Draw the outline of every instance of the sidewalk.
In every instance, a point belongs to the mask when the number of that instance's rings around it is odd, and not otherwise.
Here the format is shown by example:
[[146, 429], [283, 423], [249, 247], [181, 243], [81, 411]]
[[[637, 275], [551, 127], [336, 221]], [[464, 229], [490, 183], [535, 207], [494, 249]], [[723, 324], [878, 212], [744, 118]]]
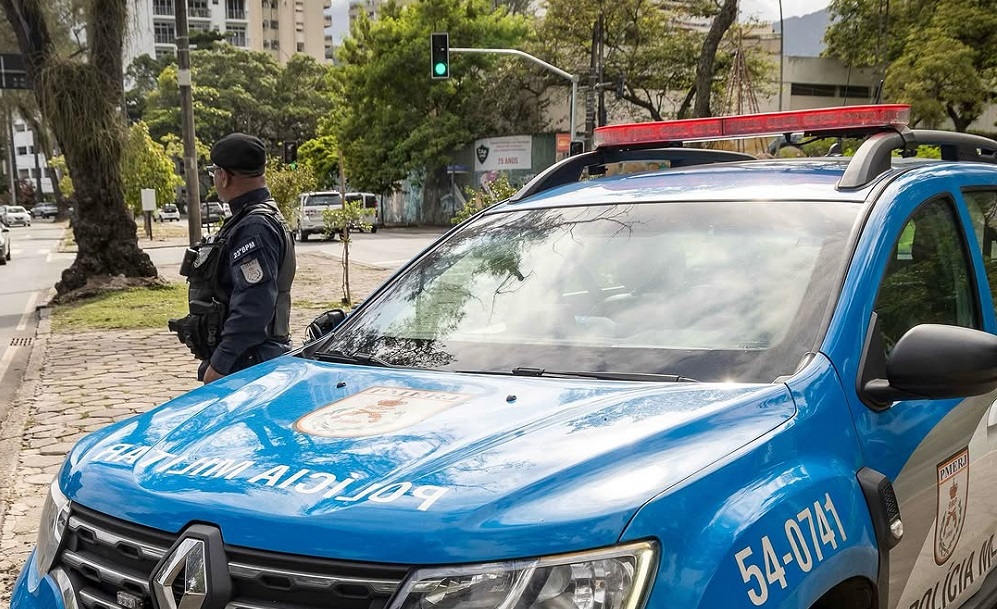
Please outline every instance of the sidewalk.
[[[0, 450], [0, 607], [8, 607], [12, 585], [34, 544], [44, 495], [70, 447], [83, 436], [108, 424], [152, 408], [195, 387], [197, 362], [167, 329], [155, 330], [102, 331], [71, 334], [52, 333], [48, 309], [42, 309], [38, 333], [28, 364], [28, 370], [8, 419], [0, 422], [0, 448], [13, 445], [16, 463], [3, 463], [4, 450]], [[319, 254], [306, 253], [298, 255], [298, 268], [292, 291], [292, 328], [295, 344], [301, 344], [306, 324], [341, 298], [342, 266]], [[350, 270], [353, 299], [360, 300], [394, 272], [355, 265]], [[160, 274], [170, 281], [179, 281], [178, 264], [159, 267]]]

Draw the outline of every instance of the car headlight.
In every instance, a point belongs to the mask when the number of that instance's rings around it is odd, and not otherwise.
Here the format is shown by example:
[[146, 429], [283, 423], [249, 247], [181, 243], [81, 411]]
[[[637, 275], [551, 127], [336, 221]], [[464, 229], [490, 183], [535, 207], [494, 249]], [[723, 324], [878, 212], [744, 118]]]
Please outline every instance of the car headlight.
[[43, 576], [51, 569], [68, 523], [70, 508], [70, 500], [62, 493], [56, 478], [49, 487], [49, 492], [42, 510], [35, 553], [35, 562], [39, 578]]
[[656, 545], [649, 542], [640, 542], [605, 549], [526, 560], [465, 566], [420, 569], [408, 577], [388, 609], [640, 609], [653, 574], [653, 566], [656, 561]]

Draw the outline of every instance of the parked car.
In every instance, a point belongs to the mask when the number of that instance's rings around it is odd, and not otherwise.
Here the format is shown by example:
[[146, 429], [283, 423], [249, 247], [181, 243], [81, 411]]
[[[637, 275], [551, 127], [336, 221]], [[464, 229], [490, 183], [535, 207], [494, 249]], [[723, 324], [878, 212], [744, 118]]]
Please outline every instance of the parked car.
[[33, 207], [31, 211], [33, 217], [47, 219], [56, 217], [58, 213], [58, 208], [56, 204], [49, 202], [40, 202]]
[[375, 233], [381, 224], [381, 219], [378, 201], [378, 196], [372, 193], [354, 192], [350, 192], [345, 195], [346, 202], [350, 202], [361, 201], [368, 211], [368, 215], [361, 220], [362, 224], [366, 226], [365, 232]]
[[229, 204], [224, 202], [221, 202], [220, 204], [223, 210], [223, 214], [225, 218], [228, 218], [232, 216], [232, 213]]
[[161, 222], [170, 221], [180, 221], [180, 214], [177, 206], [171, 203], [168, 203], [158, 208], [154, 215], [154, 219]]
[[212, 201], [210, 202], [201, 202], [200, 208], [201, 214], [201, 221], [202, 225], [213, 224], [221, 221], [225, 219], [224, 209], [220, 203]]
[[0, 222], [0, 265], [4, 265], [11, 260], [11, 240], [9, 228]]
[[306, 241], [313, 234], [324, 234], [325, 228], [323, 212], [328, 209], [341, 209], [343, 204], [343, 196], [337, 191], [319, 191], [299, 194], [292, 226], [295, 238], [299, 241]]
[[17, 205], [10, 205], [5, 207], [3, 214], [4, 223], [8, 226], [12, 226], [16, 225], [27, 226], [31, 226], [31, 215], [24, 207]]

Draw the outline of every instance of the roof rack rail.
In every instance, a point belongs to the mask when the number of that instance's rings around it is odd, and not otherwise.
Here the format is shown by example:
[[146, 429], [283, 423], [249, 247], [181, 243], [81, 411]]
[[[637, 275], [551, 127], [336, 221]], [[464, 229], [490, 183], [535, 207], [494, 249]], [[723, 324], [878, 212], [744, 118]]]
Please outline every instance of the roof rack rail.
[[921, 145], [939, 146], [942, 160], [951, 161], [968, 161], [997, 163], [997, 141], [985, 137], [965, 133], [935, 130], [911, 130], [904, 127], [894, 131], [875, 133], [862, 143], [849, 163], [837, 186], [839, 190], [856, 189], [864, 187], [892, 167], [892, 151], [901, 150], [903, 156], [909, 156]]
[[730, 151], [675, 147], [677, 148], [632, 149], [602, 148], [570, 157], [553, 165], [536, 176], [509, 199], [510, 202], [516, 202], [538, 193], [563, 185], [578, 182], [586, 170], [614, 163], [633, 161], [668, 161], [671, 167], [682, 167], [712, 163], [748, 160], [755, 160], [755, 157], [748, 154]]

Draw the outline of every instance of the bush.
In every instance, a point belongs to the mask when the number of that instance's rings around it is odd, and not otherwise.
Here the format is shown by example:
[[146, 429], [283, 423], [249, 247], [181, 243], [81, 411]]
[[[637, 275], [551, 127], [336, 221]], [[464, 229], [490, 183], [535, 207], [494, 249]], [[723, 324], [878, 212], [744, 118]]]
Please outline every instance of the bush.
[[509, 182], [507, 175], [502, 175], [488, 186], [488, 190], [477, 191], [472, 189], [467, 190], [468, 199], [464, 206], [458, 211], [451, 220], [451, 224], [459, 224], [480, 211], [509, 198], [519, 190]]

